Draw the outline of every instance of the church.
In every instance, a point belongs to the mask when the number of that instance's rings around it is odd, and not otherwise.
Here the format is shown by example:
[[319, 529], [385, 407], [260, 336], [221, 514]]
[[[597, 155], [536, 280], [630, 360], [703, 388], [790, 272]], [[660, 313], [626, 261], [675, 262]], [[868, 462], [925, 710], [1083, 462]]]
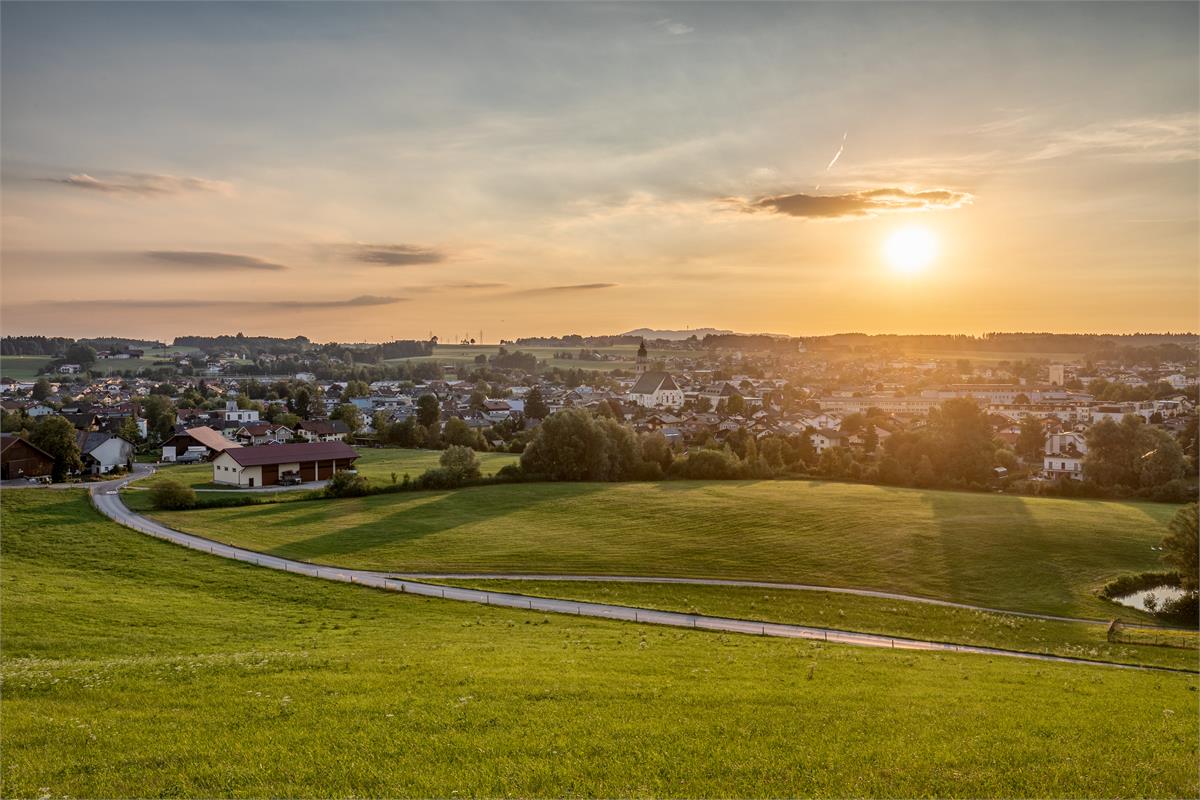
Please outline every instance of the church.
[[640, 406], [650, 408], [663, 407], [678, 409], [684, 404], [684, 393], [673, 376], [665, 372], [648, 372], [649, 361], [644, 339], [638, 348], [636, 370], [638, 378], [629, 393], [629, 400]]

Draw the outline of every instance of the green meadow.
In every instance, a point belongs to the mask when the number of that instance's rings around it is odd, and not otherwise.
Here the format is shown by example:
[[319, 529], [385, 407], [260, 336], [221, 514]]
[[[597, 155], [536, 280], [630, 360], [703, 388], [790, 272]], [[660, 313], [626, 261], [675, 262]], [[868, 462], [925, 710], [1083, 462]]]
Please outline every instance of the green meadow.
[[[1125, 642], [1109, 643], [1106, 624], [1056, 621], [879, 598], [810, 591], [763, 588], [617, 582], [438, 579], [437, 583], [494, 591], [762, 621], [814, 626], [859, 632], [990, 647], [1116, 663], [1159, 666], [1200, 672], [1200, 638], [1195, 630], [1126, 628]], [[1176, 647], [1156, 646], [1165, 639], [1174, 642]]]
[[[514, 484], [309, 503], [284, 503], [253, 507], [154, 514], [174, 528], [273, 554], [315, 562], [402, 572], [481, 572], [737, 578], [883, 590], [1010, 610], [1110, 619], [1118, 608], [1095, 595], [1104, 584], [1121, 573], [1161, 569], [1160, 554], [1155, 550], [1176, 507], [1164, 504], [1034, 498], [806, 481], [715, 482], [671, 481], [615, 484]], [[1138, 618], [1137, 612], [1121, 610], [1123, 618]]]
[[26, 380], [35, 378], [42, 367], [49, 363], [52, 359], [45, 356], [21, 356], [7, 355], [0, 358], [0, 377], [6, 377], [18, 380]]
[[676, 796], [1194, 797], [1197, 793], [1197, 678], [1190, 676], [962, 655], [924, 654], [670, 629], [415, 598], [262, 570], [175, 547], [119, 527], [91, 509], [80, 491], [16, 490], [0, 498], [0, 534], [4, 557], [0, 627], [4, 755], [0, 768], [6, 797]]

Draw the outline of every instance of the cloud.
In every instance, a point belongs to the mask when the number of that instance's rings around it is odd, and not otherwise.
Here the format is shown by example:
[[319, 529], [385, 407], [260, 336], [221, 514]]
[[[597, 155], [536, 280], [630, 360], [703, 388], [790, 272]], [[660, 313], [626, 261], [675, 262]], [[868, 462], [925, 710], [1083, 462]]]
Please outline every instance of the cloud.
[[235, 270], [240, 269], [270, 271], [287, 270], [286, 266], [250, 256], [228, 253], [205, 251], [148, 251], [141, 254], [147, 259], [182, 265], [192, 268], [215, 270]]
[[214, 192], [226, 194], [231, 191], [230, 185], [224, 182], [193, 177], [164, 174], [129, 173], [116, 173], [99, 178], [87, 173], [77, 173], [62, 177], [41, 178], [43, 181], [79, 189], [117, 195], [150, 196], [167, 196], [198, 192]]
[[447, 259], [445, 254], [431, 248], [406, 244], [354, 244], [340, 247], [345, 256], [357, 261], [368, 264], [390, 266], [404, 266], [439, 263]]
[[694, 28], [686, 24], [667, 18], [658, 20], [653, 25], [665, 31], [668, 35], [675, 36], [682, 36], [695, 32]]
[[618, 287], [620, 284], [612, 283], [589, 283], [585, 284], [564, 285], [532, 288], [512, 292], [509, 294], [528, 296], [557, 294], [584, 291], [599, 290]]
[[187, 309], [245, 309], [268, 310], [325, 309], [383, 306], [404, 302], [405, 298], [383, 296], [364, 295], [342, 300], [283, 300], [261, 301], [232, 301], [220, 299], [103, 299], [42, 301], [26, 304], [26, 307], [50, 308], [66, 310], [119, 311]]
[[1077, 129], [1057, 132], [1048, 136], [1042, 147], [1028, 156], [1028, 161], [1040, 161], [1079, 155], [1111, 158], [1136, 163], [1168, 163], [1193, 161], [1200, 157], [1197, 140], [1200, 135], [1200, 121], [1193, 112], [1100, 123]]
[[823, 195], [795, 194], [771, 196], [752, 201], [734, 198], [730, 201], [744, 211], [751, 213], [761, 212], [776, 213], [797, 217], [822, 219], [871, 216], [882, 213], [911, 212], [958, 208], [973, 202], [970, 194], [943, 189], [914, 191], [897, 188], [882, 188], [838, 195]]

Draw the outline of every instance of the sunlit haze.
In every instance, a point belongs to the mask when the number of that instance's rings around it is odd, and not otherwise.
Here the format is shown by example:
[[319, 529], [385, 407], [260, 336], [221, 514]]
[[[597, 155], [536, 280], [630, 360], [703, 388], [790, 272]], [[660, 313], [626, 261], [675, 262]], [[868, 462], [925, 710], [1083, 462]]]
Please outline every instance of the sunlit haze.
[[705, 326], [776, 333], [1193, 330], [1198, 326], [1197, 4], [1166, 4], [351, 4], [5, 4], [3, 8], [3, 329], [6, 334], [169, 336], [238, 331], [344, 341], [541, 335]]

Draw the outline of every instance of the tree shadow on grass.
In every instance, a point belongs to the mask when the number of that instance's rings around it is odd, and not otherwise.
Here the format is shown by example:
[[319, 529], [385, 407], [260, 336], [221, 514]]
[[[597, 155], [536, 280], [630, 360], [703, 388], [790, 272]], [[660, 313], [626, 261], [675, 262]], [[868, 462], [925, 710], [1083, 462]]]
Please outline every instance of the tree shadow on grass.
[[[525, 492], [504, 496], [495, 491], [496, 487], [477, 487], [423, 496], [422, 502], [413, 502], [411, 497], [396, 495], [405, 501], [397, 509], [389, 503], [375, 503], [355, 510], [377, 515], [370, 521], [293, 540], [266, 551], [272, 555], [327, 561], [389, 545], [403, 545], [465, 525], [478, 525], [544, 504], [584, 498], [603, 489], [605, 484], [558, 484], [571, 489], [541, 495]], [[329, 506], [299, 517], [289, 517], [278, 522], [293, 527], [318, 525], [336, 515], [339, 501], [332, 501]]]
[[938, 564], [942, 589], [938, 594], [946, 598], [1004, 609], [1070, 615], [1085, 611], [1078, 605], [1077, 580], [1073, 580], [1069, 564], [1065, 563], [1061, 533], [1046, 528], [1031, 512], [1027, 498], [1001, 495], [974, 497], [960, 493], [933, 491], [923, 497], [932, 512], [938, 535], [914, 541], [919, 549], [924, 549], [929, 562]]

